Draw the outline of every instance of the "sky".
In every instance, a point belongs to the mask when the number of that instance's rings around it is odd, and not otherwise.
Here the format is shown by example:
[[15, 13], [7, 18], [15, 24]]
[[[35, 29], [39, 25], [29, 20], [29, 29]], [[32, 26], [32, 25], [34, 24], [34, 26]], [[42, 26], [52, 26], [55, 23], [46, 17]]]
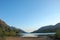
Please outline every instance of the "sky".
[[0, 0], [0, 19], [4, 20], [8, 25], [13, 26], [17, 28], [21, 29], [27, 32], [31, 32], [40, 28], [43, 26], [50, 25], [55, 25], [55, 24], [60, 22], [60, 0]]

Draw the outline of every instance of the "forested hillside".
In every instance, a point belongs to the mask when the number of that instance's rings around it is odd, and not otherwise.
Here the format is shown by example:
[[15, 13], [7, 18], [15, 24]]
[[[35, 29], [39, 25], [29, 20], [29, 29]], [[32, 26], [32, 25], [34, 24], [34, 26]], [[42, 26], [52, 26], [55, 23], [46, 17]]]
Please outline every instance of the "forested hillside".
[[12, 27], [7, 24], [2, 20], [0, 18], [0, 36], [20, 36], [22, 32], [23, 34], [24, 31], [23, 30], [15, 28], [16, 27]]

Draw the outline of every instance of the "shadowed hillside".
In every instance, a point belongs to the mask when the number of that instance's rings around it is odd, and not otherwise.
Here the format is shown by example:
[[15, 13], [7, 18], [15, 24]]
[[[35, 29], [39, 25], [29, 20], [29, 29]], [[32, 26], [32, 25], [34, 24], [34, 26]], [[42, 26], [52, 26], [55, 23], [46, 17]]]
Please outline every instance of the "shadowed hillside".
[[55, 39], [53, 40], [60, 40], [60, 23], [55, 24], [57, 25], [53, 25], [45, 26], [41, 28], [40, 28], [37, 30], [31, 33], [57, 33], [53, 36], [48, 36]]
[[51, 25], [42, 27], [37, 30], [36, 30], [33, 32], [31, 33], [43, 33], [52, 32], [56, 32], [57, 29], [60, 29], [60, 23], [55, 24], [57, 25]]

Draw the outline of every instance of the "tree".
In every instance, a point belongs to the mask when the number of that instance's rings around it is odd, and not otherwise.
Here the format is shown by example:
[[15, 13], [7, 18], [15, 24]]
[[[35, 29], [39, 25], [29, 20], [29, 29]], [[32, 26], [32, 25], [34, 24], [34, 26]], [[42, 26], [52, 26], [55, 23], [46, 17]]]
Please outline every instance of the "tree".
[[57, 29], [56, 32], [56, 38], [60, 38], [60, 29]]

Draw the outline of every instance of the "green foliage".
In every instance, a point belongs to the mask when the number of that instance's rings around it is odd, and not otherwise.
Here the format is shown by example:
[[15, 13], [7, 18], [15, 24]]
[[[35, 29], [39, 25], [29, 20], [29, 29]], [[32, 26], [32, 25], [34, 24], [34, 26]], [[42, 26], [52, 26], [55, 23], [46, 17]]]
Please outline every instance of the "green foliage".
[[56, 37], [59, 38], [60, 38], [60, 29], [57, 29], [56, 32]]
[[16, 36], [16, 32], [12, 31], [10, 31], [10, 35], [12, 36]]
[[20, 33], [19, 29], [16, 28], [12, 28], [5, 23], [4, 21], [0, 20], [0, 36], [18, 36], [19, 35], [20, 36], [21, 31]]

